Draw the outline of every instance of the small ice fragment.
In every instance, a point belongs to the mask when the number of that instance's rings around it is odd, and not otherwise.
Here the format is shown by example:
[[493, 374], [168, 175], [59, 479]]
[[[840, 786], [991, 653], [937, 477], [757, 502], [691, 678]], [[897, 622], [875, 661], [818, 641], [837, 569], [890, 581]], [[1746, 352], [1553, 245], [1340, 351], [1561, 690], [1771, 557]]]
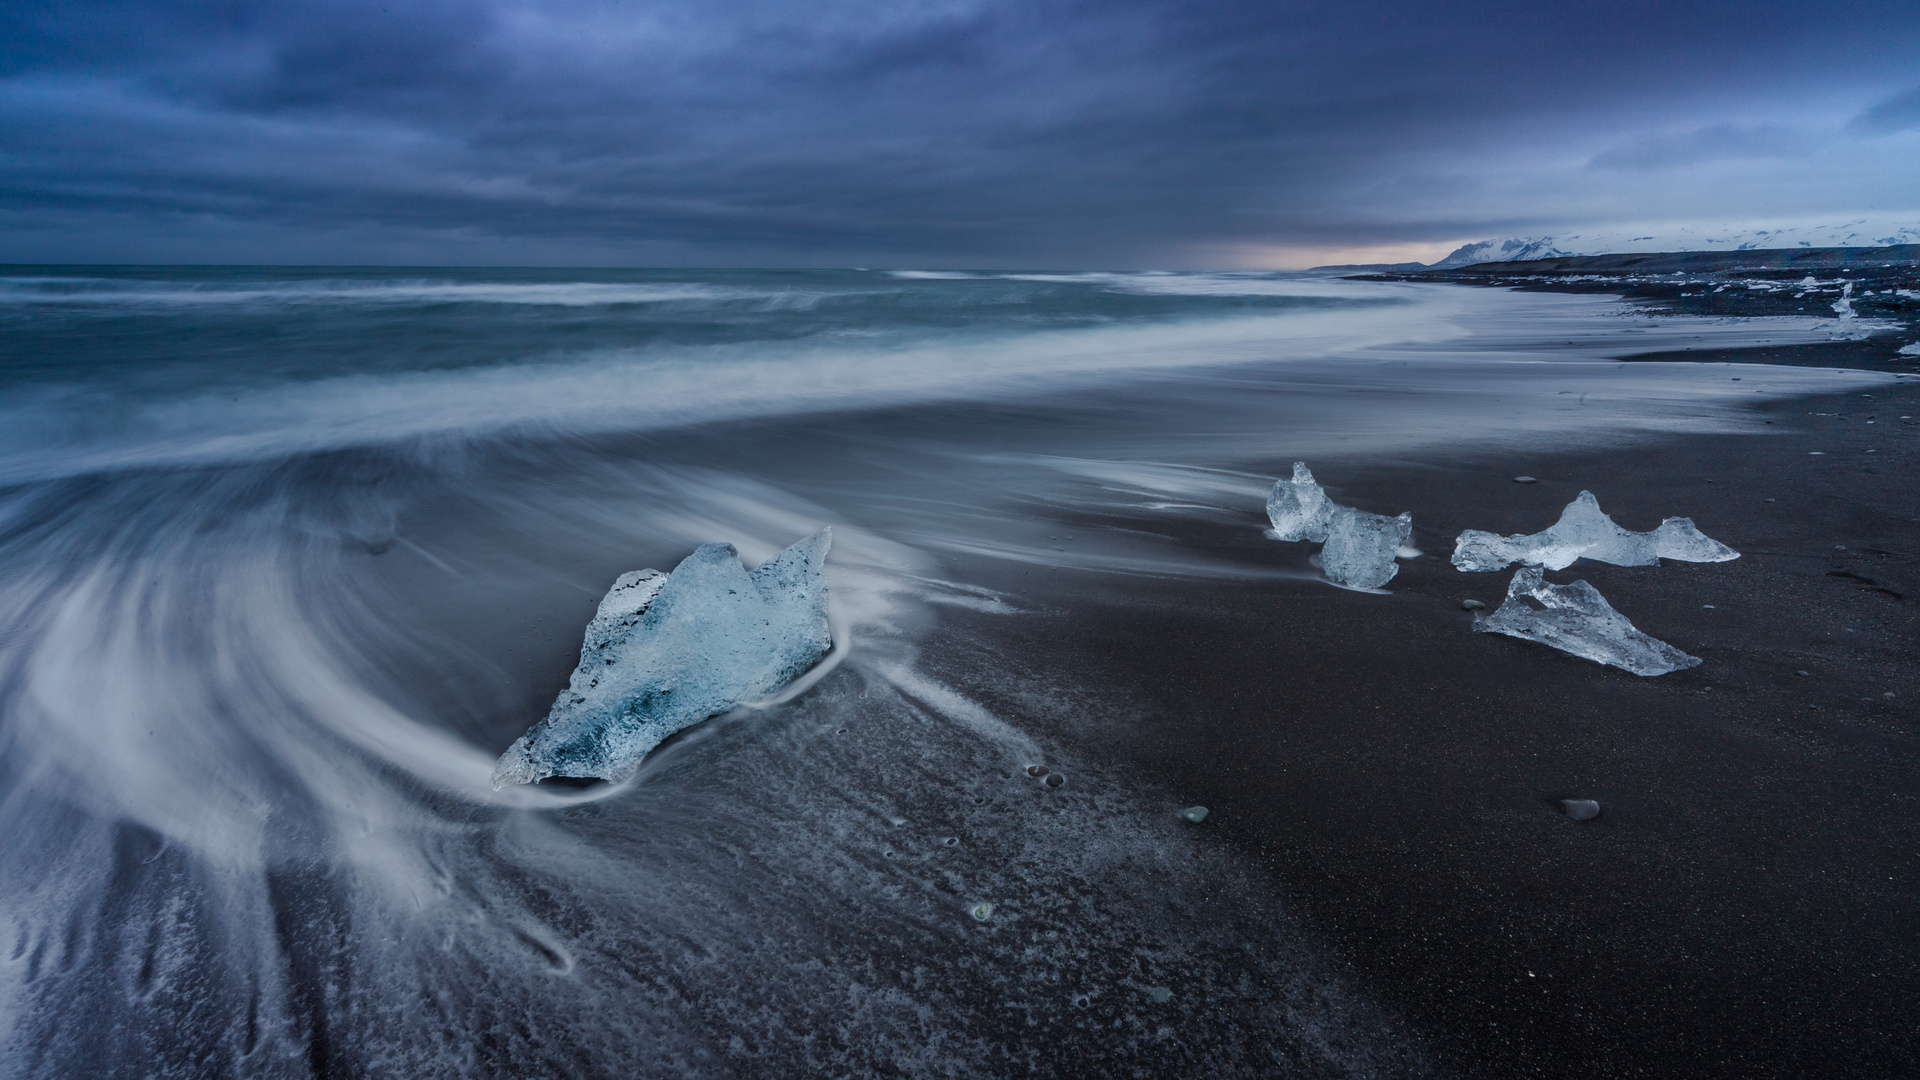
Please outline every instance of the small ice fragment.
[[1305, 462], [1294, 462], [1292, 480], [1281, 480], [1276, 482], [1268, 497], [1267, 510], [1276, 539], [1292, 542], [1321, 542], [1326, 539], [1329, 523], [1336, 508], [1313, 478]]
[[1561, 805], [1566, 816], [1575, 821], [1585, 821], [1597, 818], [1600, 813], [1600, 807], [1597, 801], [1591, 800], [1569, 799], [1562, 799]]
[[1469, 611], [1484, 609], [1487, 605], [1483, 602], [1476, 599], [1469, 598], [1462, 601], [1460, 605], [1461, 609]]
[[1520, 476], [1516, 476], [1512, 478], [1514, 483], [1529, 484], [1536, 483], [1537, 479], [1533, 477], [1524, 475]]
[[1268, 535], [1286, 542], [1324, 542], [1323, 550], [1309, 560], [1336, 583], [1356, 588], [1377, 588], [1397, 575], [1396, 557], [1417, 557], [1421, 554], [1406, 543], [1411, 537], [1410, 514], [1389, 518], [1335, 505], [1314, 480], [1305, 462], [1294, 462], [1293, 479], [1277, 481], [1268, 497], [1267, 510], [1273, 529]]
[[991, 902], [980, 902], [970, 909], [970, 914], [978, 921], [987, 921], [991, 917], [994, 907]]
[[1395, 559], [1399, 548], [1405, 545], [1411, 534], [1411, 517], [1409, 512], [1392, 518], [1341, 506], [1336, 510], [1328, 527], [1322, 554], [1322, 569], [1329, 579], [1339, 584], [1357, 588], [1378, 588], [1396, 576], [1398, 569]]
[[1457, 539], [1451, 562], [1461, 571], [1492, 572], [1516, 563], [1562, 570], [1581, 557], [1622, 566], [1657, 565], [1661, 558], [1693, 562], [1721, 562], [1739, 558], [1738, 552], [1700, 533], [1689, 518], [1670, 517], [1649, 533], [1637, 533], [1622, 528], [1600, 509], [1592, 493], [1584, 491], [1565, 508], [1556, 524], [1537, 534], [1501, 536], [1478, 530], [1465, 530]]
[[1180, 816], [1191, 823], [1201, 823], [1208, 817], [1210, 812], [1206, 806], [1192, 806], [1181, 811]]
[[1809, 452], [1809, 456], [1824, 456], [1824, 452], [1818, 451]]
[[622, 575], [604, 599], [585, 635], [579, 666], [547, 716], [511, 745], [500, 759], [492, 778], [494, 788], [555, 776], [617, 780], [629, 774], [647, 753], [675, 732], [779, 690], [816, 663], [832, 647], [822, 567], [832, 539], [828, 529], [801, 540], [751, 573], [744, 568], [731, 544], [706, 544], [684, 559], [669, 576], [650, 569]]
[[1909, 355], [1920, 356], [1920, 342], [1914, 342], [1901, 348], [1896, 352], [1900, 355]]
[[1529, 566], [1516, 571], [1504, 603], [1491, 617], [1475, 617], [1475, 631], [1500, 633], [1546, 644], [1562, 651], [1646, 677], [1697, 666], [1702, 661], [1639, 631], [1583, 579], [1564, 586], [1545, 583], [1541, 568]]
[[1148, 988], [1148, 992], [1153, 1001], [1157, 1003], [1163, 1004], [1170, 1000], [1173, 995], [1169, 987], [1161, 986], [1154, 986]]

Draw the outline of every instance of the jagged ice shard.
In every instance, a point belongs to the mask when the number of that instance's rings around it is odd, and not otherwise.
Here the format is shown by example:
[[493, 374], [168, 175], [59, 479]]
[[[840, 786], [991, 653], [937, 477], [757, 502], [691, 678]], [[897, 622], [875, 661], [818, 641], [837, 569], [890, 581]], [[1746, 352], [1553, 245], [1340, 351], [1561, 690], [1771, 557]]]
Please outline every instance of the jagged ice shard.
[[816, 663], [832, 647], [822, 569], [832, 532], [823, 528], [749, 573], [730, 544], [704, 544], [667, 575], [649, 569], [622, 575], [604, 599], [586, 632], [579, 665], [548, 715], [504, 752], [492, 777], [494, 788], [555, 776], [617, 780], [629, 774], [647, 753], [675, 732], [748, 702], [772, 695]]
[[1294, 542], [1324, 542], [1320, 566], [1330, 581], [1356, 588], [1378, 588], [1397, 575], [1396, 554], [1411, 538], [1411, 517], [1407, 512], [1393, 518], [1335, 505], [1317, 483], [1304, 462], [1294, 462], [1292, 479], [1277, 481], [1268, 497], [1267, 510], [1276, 539]]
[[1322, 571], [1333, 581], [1356, 588], [1379, 588], [1397, 575], [1396, 555], [1411, 537], [1411, 514], [1406, 512], [1394, 517], [1373, 514], [1347, 507], [1339, 507], [1332, 516], [1322, 551]]
[[1639, 631], [1583, 579], [1564, 586], [1545, 583], [1540, 567], [1523, 567], [1514, 574], [1505, 602], [1491, 617], [1475, 618], [1475, 631], [1499, 633], [1545, 644], [1562, 651], [1644, 676], [1655, 676], [1699, 665], [1703, 661]]
[[1739, 558], [1739, 553], [1699, 532], [1689, 518], [1669, 517], [1651, 532], [1637, 533], [1622, 528], [1600, 509], [1592, 493], [1584, 491], [1564, 509], [1556, 524], [1537, 534], [1504, 536], [1478, 530], [1465, 530], [1457, 539], [1451, 563], [1461, 571], [1496, 571], [1514, 563], [1562, 570], [1581, 557], [1622, 566], [1657, 565], [1661, 558], [1693, 562], [1720, 562]]
[[1332, 516], [1337, 507], [1327, 497], [1304, 462], [1294, 462], [1292, 480], [1277, 480], [1268, 498], [1267, 510], [1276, 539], [1292, 542], [1322, 542], [1326, 540]]

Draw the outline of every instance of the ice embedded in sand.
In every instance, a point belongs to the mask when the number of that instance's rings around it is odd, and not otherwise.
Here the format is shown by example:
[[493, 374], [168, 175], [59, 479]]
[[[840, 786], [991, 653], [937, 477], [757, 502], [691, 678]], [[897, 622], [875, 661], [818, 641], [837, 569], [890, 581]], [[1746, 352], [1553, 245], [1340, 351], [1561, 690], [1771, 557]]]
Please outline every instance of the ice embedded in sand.
[[1286, 541], [1324, 542], [1320, 566], [1330, 581], [1356, 588], [1378, 588], [1398, 574], [1395, 558], [1411, 537], [1410, 513], [1391, 518], [1336, 505], [1327, 497], [1304, 462], [1294, 462], [1292, 479], [1276, 481], [1266, 504], [1274, 538]]
[[1304, 462], [1294, 462], [1292, 479], [1276, 481], [1267, 501], [1267, 511], [1276, 539], [1292, 542], [1320, 542], [1325, 541], [1333, 513], [1337, 508], [1327, 497]]
[[577, 671], [548, 714], [503, 754], [492, 777], [494, 788], [555, 776], [617, 780], [631, 772], [648, 752], [675, 732], [750, 701], [773, 694], [816, 663], [833, 645], [825, 609], [827, 592], [822, 569], [832, 538], [825, 528], [749, 573], [730, 544], [706, 544], [684, 559], [669, 576], [650, 569], [622, 575], [603, 600], [587, 631]]
[[1475, 617], [1475, 631], [1499, 633], [1545, 644], [1562, 651], [1644, 676], [1654, 676], [1699, 665], [1702, 661], [1639, 631], [1583, 579], [1564, 586], [1545, 583], [1540, 567], [1524, 567], [1516, 572], [1503, 605], [1490, 617]]
[[1657, 565], [1661, 558], [1692, 562], [1721, 562], [1739, 558], [1739, 553], [1699, 532], [1688, 517], [1668, 517], [1652, 532], [1632, 532], [1619, 526], [1599, 508], [1596, 497], [1583, 490], [1551, 527], [1537, 534], [1502, 536], [1478, 530], [1464, 530], [1457, 539], [1451, 563], [1462, 571], [1496, 571], [1514, 563], [1562, 570], [1581, 557], [1622, 566]]
[[1322, 552], [1322, 571], [1334, 582], [1356, 588], [1379, 588], [1397, 575], [1396, 553], [1406, 545], [1411, 535], [1411, 515], [1407, 512], [1391, 518], [1346, 507], [1339, 507], [1332, 515]]

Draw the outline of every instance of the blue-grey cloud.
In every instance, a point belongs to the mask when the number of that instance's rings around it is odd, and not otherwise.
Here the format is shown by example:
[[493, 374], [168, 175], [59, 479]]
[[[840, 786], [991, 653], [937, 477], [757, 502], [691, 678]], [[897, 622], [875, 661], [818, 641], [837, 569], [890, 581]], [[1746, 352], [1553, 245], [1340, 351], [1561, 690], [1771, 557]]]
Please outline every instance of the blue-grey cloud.
[[1582, 208], [1550, 179], [1526, 180], [1526, 170], [1587, 143], [1568, 168], [1592, 157], [1592, 132], [1621, 147], [1592, 160], [1645, 170], [1690, 152], [1635, 133], [1693, 127], [1726, 146], [1776, 129], [1716, 127], [1719, 104], [1874, 86], [1862, 99], [1880, 98], [1920, 42], [1920, 11], [1904, 1], [1844, 0], [1812, 12], [1800, 3], [1479, 0], [1455, 4], [1105, 0], [738, 0], [724, 5], [683, 0], [19, 0], [0, 18], [0, 257], [269, 257], [468, 258], [500, 260], [1137, 264], [1177, 262], [1213, 244], [1382, 244], [1529, 228]]
[[1725, 160], [1804, 157], [1813, 147], [1815, 142], [1806, 133], [1777, 124], [1746, 126], [1723, 122], [1681, 133], [1647, 135], [1595, 155], [1588, 163], [1592, 169], [1664, 169]]
[[1853, 126], [1864, 131], [1881, 134], [1910, 130], [1920, 130], [1920, 86], [1880, 102], [1862, 112], [1855, 118]]

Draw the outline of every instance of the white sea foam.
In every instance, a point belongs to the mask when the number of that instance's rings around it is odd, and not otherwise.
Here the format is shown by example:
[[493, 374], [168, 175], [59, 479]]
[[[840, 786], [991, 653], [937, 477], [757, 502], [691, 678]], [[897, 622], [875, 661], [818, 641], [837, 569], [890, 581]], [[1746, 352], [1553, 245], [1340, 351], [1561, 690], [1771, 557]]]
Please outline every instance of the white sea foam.
[[285, 307], [369, 305], [486, 304], [573, 307], [685, 303], [753, 302], [770, 310], [810, 307], [828, 296], [845, 295], [847, 290], [729, 286], [695, 282], [629, 283], [581, 282], [529, 283], [496, 282], [304, 280], [283, 282], [205, 283], [180, 285], [148, 280], [23, 277], [0, 277], [0, 305], [131, 306], [280, 306]]
[[[1318, 960], [1243, 860], [1164, 827], [1168, 807], [1077, 760], [915, 662], [911, 597], [930, 588], [987, 600], [993, 592], [928, 578], [928, 559], [844, 525], [828, 576], [862, 648], [835, 676], [782, 708], [711, 724], [656, 752], [631, 784], [583, 791], [487, 790], [489, 756], [459, 731], [470, 715], [502, 706], [489, 692], [523, 639], [486, 630], [588, 613], [603, 581], [593, 572], [722, 535], [762, 560], [824, 511], [767, 485], [701, 469], [661, 469], [573, 456], [559, 485], [543, 459], [521, 476], [470, 474], [409, 504], [410, 540], [436, 563], [364, 545], [399, 513], [387, 486], [321, 472], [303, 482], [274, 466], [101, 482], [82, 502], [44, 505], [33, 490], [0, 494], [0, 521], [40, 523], [0, 538], [11, 573], [0, 583], [0, 707], [7, 747], [0, 798], [12, 839], [0, 849], [0, 992], [10, 1029], [0, 1064], [13, 1077], [109, 1072], [115, 1063], [191, 1061], [193, 1075], [255, 1075], [276, 1061], [331, 1074], [470, 1076], [481, 1054], [599, 1074], [640, 1059], [658, 1076], [865, 1075], [891, 1067], [938, 1074], [1004, 1052], [993, 1033], [1012, 979], [1034, 1008], [1063, 1014], [1077, 995], [1099, 1016], [1128, 1016], [1141, 965], [1175, 971], [1193, 997], [1253, 991], [1285, 1023], [1217, 1031], [1202, 1054], [1226, 1062], [1316, 1061], [1333, 1072], [1392, 1072], [1408, 1051]], [[1151, 1060], [1155, 1038], [1104, 1024], [1096, 1043], [1056, 1034], [1028, 1056]], [[1257, 940], [1201, 915], [1223, 900], [1261, 920]], [[865, 971], [915, 970], [918, 979], [876, 994]], [[1020, 770], [1043, 758], [1071, 782], [1047, 789]], [[995, 917], [976, 927], [966, 911], [984, 901]], [[593, 800], [583, 813], [535, 813]], [[715, 1038], [747, 1046], [719, 1057]]]
[[[1300, 404], [1378, 379], [1384, 395], [1366, 401], [1364, 411], [1381, 447], [1408, 448], [1454, 434], [1491, 437], [1483, 411], [1465, 432], [1445, 412], [1520, 393], [1525, 421], [1507, 435], [1524, 437], [1539, 422], [1577, 433], [1629, 424], [1649, 430], [1698, 426], [1699, 416], [1666, 416], [1660, 403], [1693, 404], [1770, 391], [1865, 386], [1890, 376], [1760, 367], [1736, 386], [1677, 365], [1642, 365], [1630, 375], [1592, 362], [1631, 351], [1826, 340], [1832, 321], [1788, 318], [1745, 320], [1612, 318], [1621, 309], [1610, 299], [1410, 286], [1372, 286], [1348, 292], [1348, 299], [1373, 302], [1362, 318], [1349, 306], [1165, 323], [930, 338], [925, 335], [817, 335], [793, 342], [600, 350], [584, 355], [535, 357], [513, 365], [347, 375], [265, 385], [207, 386], [186, 382], [173, 394], [147, 383], [123, 398], [97, 384], [37, 383], [0, 391], [0, 483], [150, 465], [246, 461], [335, 448], [512, 431], [557, 435], [668, 429], [729, 420], [1058, 392], [1072, 386], [1179, 371], [1263, 363], [1293, 375]], [[1580, 406], [1546, 418], [1524, 395], [1578, 392]]]

